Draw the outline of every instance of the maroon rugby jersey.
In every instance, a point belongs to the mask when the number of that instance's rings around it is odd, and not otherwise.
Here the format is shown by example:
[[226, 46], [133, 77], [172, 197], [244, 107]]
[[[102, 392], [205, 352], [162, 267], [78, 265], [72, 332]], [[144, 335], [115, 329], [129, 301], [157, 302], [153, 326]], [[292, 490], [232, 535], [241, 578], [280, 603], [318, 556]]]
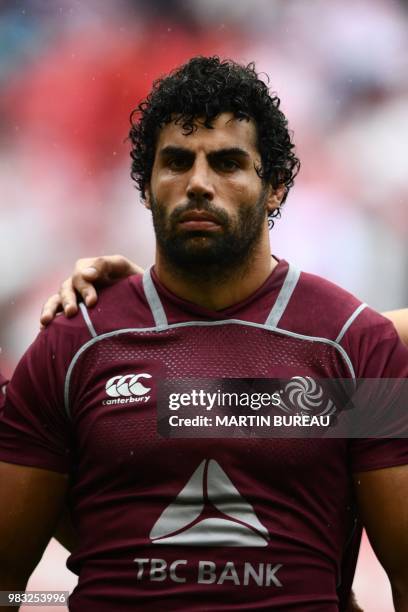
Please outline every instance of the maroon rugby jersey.
[[[60, 317], [38, 336], [21, 361], [10, 384], [4, 417], [0, 429], [0, 460], [70, 473], [70, 504], [80, 543], [68, 561], [68, 567], [79, 575], [78, 585], [69, 599], [71, 611], [189, 610], [286, 610], [333, 612], [338, 609], [342, 582], [342, 561], [356, 532], [351, 473], [408, 463], [407, 440], [285, 439], [234, 438], [168, 439], [157, 434], [156, 402], [158, 381], [167, 378], [289, 378], [295, 375], [323, 378], [404, 377], [408, 372], [408, 350], [400, 343], [392, 324], [347, 293], [319, 277], [297, 272], [282, 259], [264, 284], [245, 301], [215, 313], [176, 297], [159, 283], [154, 273], [127, 279], [101, 292], [97, 306], [70, 320]], [[351, 558], [345, 569], [350, 575]], [[346, 593], [351, 578], [347, 575]]]

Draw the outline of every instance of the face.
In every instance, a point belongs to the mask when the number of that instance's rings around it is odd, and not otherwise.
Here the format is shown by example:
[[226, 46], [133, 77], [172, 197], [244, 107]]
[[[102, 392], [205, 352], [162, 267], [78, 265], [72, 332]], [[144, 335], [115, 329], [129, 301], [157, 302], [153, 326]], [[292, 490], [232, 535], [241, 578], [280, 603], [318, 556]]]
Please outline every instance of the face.
[[191, 134], [185, 134], [181, 125], [173, 122], [163, 127], [159, 134], [150, 185], [146, 192], [146, 203], [152, 212], [159, 252], [169, 264], [186, 272], [198, 272], [200, 276], [227, 273], [249, 260], [259, 242], [268, 238], [267, 214], [278, 205], [277, 196], [270, 190], [265, 189], [256, 171], [261, 162], [256, 143], [256, 129], [253, 121], [239, 120], [229, 113], [223, 113], [214, 120], [212, 129], [207, 128], [198, 121], [196, 130]]

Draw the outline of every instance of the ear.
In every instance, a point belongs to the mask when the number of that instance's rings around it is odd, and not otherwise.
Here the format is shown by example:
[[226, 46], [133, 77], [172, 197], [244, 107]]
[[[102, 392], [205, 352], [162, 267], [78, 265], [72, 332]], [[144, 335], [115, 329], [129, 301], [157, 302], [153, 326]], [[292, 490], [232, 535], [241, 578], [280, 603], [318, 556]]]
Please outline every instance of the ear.
[[143, 204], [147, 209], [151, 210], [151, 201], [150, 188], [150, 184], [145, 186]]
[[275, 190], [272, 185], [269, 186], [266, 201], [266, 206], [268, 214], [279, 207], [284, 197], [286, 192], [286, 188], [284, 184], [280, 184]]

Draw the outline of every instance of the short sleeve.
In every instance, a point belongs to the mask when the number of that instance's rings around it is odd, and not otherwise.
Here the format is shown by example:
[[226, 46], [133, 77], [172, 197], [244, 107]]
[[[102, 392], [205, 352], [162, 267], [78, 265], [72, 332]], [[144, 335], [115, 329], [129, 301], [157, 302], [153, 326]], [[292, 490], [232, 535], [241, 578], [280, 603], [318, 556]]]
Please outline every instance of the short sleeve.
[[[406, 399], [408, 386], [408, 349], [401, 341], [392, 323], [382, 316], [371, 309], [367, 308], [361, 314], [350, 328], [346, 335], [345, 342], [346, 349], [355, 365], [357, 379], [401, 379], [401, 384], [394, 385], [400, 394], [399, 398], [390, 393], [388, 399], [383, 399], [373, 408], [378, 412], [383, 412], [384, 418], [392, 431], [392, 421], [394, 412], [399, 421], [395, 423], [395, 432], [402, 432], [388, 438], [370, 438], [354, 439], [349, 441], [351, 469], [353, 473], [403, 465], [408, 464], [408, 405], [404, 405]], [[399, 403], [398, 410], [395, 410], [395, 402]], [[401, 417], [403, 417], [403, 425], [401, 428]], [[401, 412], [406, 412], [406, 418]]]
[[40, 333], [20, 361], [7, 387], [3, 413], [0, 423], [0, 461], [36, 467], [64, 473], [69, 472], [72, 452], [72, 441], [71, 424], [64, 406], [64, 385], [66, 372], [74, 354], [83, 341], [83, 330], [79, 329], [78, 322], [67, 321], [60, 317], [60, 321], [52, 324]]

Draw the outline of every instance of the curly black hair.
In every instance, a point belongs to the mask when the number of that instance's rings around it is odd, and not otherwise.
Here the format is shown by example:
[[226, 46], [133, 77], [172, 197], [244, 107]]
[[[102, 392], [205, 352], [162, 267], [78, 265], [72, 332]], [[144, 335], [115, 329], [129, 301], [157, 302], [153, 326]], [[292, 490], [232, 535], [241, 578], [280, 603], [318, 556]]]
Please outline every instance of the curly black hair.
[[[294, 152], [294, 145], [291, 140], [287, 119], [280, 109], [280, 100], [278, 96], [270, 93], [268, 87], [257, 75], [254, 62], [244, 66], [230, 60], [221, 60], [218, 56], [208, 57], [197, 56], [191, 59], [168, 75], [156, 80], [149, 94], [132, 113], [130, 118], [131, 126], [129, 137], [131, 141], [131, 175], [144, 199], [146, 187], [150, 180], [155, 154], [158, 132], [162, 127], [175, 119], [179, 120], [186, 134], [192, 133], [196, 127], [196, 118], [203, 118], [205, 127], [212, 128], [212, 122], [221, 112], [232, 112], [236, 118], [254, 119], [257, 131], [257, 143], [261, 158], [261, 167], [256, 169], [265, 184], [271, 184], [275, 189], [284, 183], [286, 190], [282, 203], [286, 198], [300, 167], [300, 163]], [[280, 208], [269, 214], [270, 223], [273, 224], [272, 217], [280, 216]]]

